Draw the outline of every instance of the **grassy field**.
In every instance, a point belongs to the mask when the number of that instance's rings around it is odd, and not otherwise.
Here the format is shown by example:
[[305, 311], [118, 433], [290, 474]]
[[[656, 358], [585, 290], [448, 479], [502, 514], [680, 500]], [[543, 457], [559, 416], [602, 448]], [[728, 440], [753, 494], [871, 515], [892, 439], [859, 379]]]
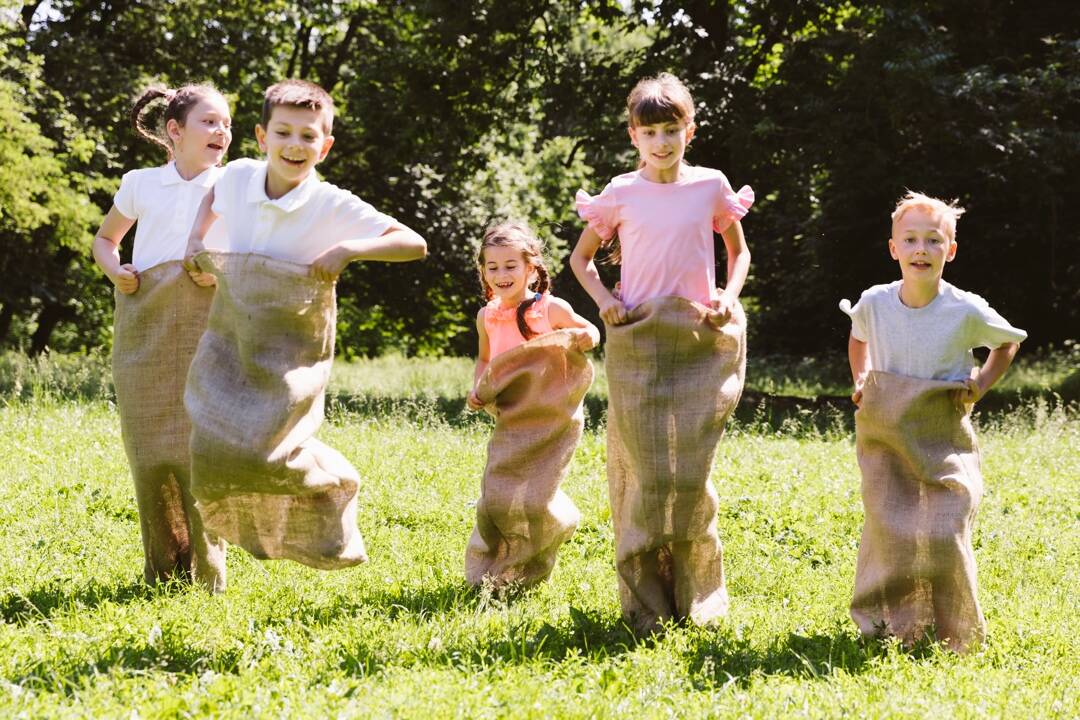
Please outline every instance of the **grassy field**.
[[[906, 652], [894, 644], [860, 641], [847, 614], [861, 514], [852, 438], [840, 428], [737, 422], [723, 442], [713, 476], [721, 497], [720, 534], [724, 540], [732, 613], [717, 629], [673, 626], [660, 636], [637, 642], [620, 623], [613, 567], [613, 538], [607, 505], [602, 430], [586, 432], [565, 487], [584, 514], [581, 528], [563, 550], [551, 582], [511, 599], [466, 589], [461, 568], [490, 427], [483, 420], [447, 419], [438, 406], [414, 398], [453, 396], [468, 384], [469, 363], [386, 360], [339, 368], [334, 385], [343, 397], [368, 397], [387, 389], [416, 403], [379, 416], [335, 404], [320, 437], [345, 453], [364, 477], [359, 524], [373, 559], [367, 566], [329, 574], [282, 562], [261, 563], [230, 549], [230, 589], [220, 598], [186, 587], [143, 588], [137, 516], [114, 408], [94, 371], [43, 365], [25, 374], [39, 389], [22, 400], [9, 379], [0, 413], [0, 536], [5, 540], [0, 576], [0, 717], [591, 717], [1077, 717], [1080, 712], [1080, 600], [1080, 422], [1074, 413], [1035, 399], [1020, 412], [980, 418], [987, 492], [976, 524], [975, 545], [990, 640], [982, 651], [962, 658], [929, 646]], [[60, 381], [79, 400], [61, 400]]]

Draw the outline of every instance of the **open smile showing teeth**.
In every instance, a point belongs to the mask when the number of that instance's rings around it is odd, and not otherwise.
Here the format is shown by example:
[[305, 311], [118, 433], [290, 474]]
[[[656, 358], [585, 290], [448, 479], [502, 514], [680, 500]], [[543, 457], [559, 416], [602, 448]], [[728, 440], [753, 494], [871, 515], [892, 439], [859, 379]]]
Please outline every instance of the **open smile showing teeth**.
[[223, 147], [223, 146], [215, 143], [211, 143], [207, 145], [211, 149], [216, 151], [225, 149]]
[[305, 161], [302, 159], [296, 159], [282, 156], [282, 160], [290, 164], [297, 165], [302, 165]]

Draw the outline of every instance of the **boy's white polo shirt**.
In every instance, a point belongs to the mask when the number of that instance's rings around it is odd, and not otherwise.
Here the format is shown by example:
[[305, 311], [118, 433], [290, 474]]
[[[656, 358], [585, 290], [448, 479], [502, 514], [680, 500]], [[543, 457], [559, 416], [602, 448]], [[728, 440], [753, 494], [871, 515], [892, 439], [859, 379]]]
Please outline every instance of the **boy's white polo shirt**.
[[[124, 175], [113, 202], [117, 210], [124, 216], [137, 222], [131, 263], [142, 272], [165, 261], [182, 260], [198, 208], [210, 189], [226, 170], [222, 167], [212, 167], [190, 180], [184, 180], [177, 171], [173, 161], [164, 166], [133, 170]], [[207, 248], [223, 249], [226, 240], [223, 228], [212, 228], [205, 238]]]
[[214, 212], [220, 216], [218, 224], [223, 222], [228, 236], [227, 249], [232, 252], [260, 254], [301, 264], [309, 264], [321, 253], [342, 241], [377, 237], [397, 223], [393, 218], [380, 212], [350, 192], [318, 179], [314, 172], [292, 191], [272, 201], [265, 192], [267, 168], [266, 161], [240, 159], [229, 163], [215, 186]]

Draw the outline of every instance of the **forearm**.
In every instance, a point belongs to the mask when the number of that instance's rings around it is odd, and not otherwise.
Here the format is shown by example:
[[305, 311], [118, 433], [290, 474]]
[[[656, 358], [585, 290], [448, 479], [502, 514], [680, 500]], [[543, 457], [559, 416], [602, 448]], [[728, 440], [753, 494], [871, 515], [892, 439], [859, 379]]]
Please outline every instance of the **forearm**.
[[94, 259], [97, 264], [108, 277], [113, 278], [120, 272], [121, 264], [119, 253], [119, 246], [108, 238], [99, 235], [95, 237], [92, 246], [92, 252]]
[[856, 388], [860, 388], [864, 380], [870, 369], [870, 363], [867, 343], [856, 339], [853, 335], [849, 335], [848, 352], [848, 356], [853, 382]]
[[427, 252], [426, 242], [415, 232], [406, 228], [398, 228], [390, 231], [376, 238], [356, 239], [342, 242], [341, 246], [350, 262], [357, 260], [364, 261], [405, 262], [424, 258]]
[[731, 224], [729, 228], [722, 233], [727, 257], [727, 272], [724, 292], [733, 300], [739, 298], [749, 272], [751, 257], [743, 232], [741, 224], [736, 221]]
[[212, 188], [199, 206], [190, 234], [189, 232], [188, 248], [202, 248], [203, 241], [207, 233], [214, 222], [218, 219], [218, 215], [214, 212], [212, 208], [214, 200], [214, 192]]
[[475, 388], [481, 378], [489, 365], [489, 361], [478, 359], [476, 365], [474, 372], [474, 378], [473, 387]]
[[579, 282], [599, 308], [615, 299], [611, 292], [606, 288], [601, 279], [593, 257], [587, 257], [580, 255], [575, 251], [570, 260], [571, 269]]
[[975, 378], [980, 388], [980, 394], [984, 394], [1000, 379], [1010, 366], [1019, 348], [1019, 343], [1007, 343], [991, 350], [986, 362], [982, 366]]

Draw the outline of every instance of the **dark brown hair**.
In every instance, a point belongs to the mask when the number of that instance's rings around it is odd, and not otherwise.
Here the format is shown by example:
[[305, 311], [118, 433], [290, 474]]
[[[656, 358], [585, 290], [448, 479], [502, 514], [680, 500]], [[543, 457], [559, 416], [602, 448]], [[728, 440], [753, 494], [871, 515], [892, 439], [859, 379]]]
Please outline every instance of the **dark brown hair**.
[[317, 84], [302, 79], [288, 79], [271, 86], [266, 91], [261, 116], [261, 124], [265, 130], [271, 118], [274, 108], [281, 106], [299, 107], [322, 112], [323, 130], [326, 135], [331, 134], [334, 116], [334, 105], [331, 96]]
[[495, 294], [484, 278], [484, 251], [491, 247], [509, 247], [520, 251], [526, 263], [537, 272], [538, 281], [533, 296], [522, 301], [518, 306], [516, 312], [517, 328], [526, 341], [536, 335], [525, 320], [525, 313], [541, 296], [550, 289], [550, 277], [543, 261], [543, 244], [525, 223], [510, 221], [490, 226], [485, 232], [477, 256], [477, 265], [480, 282], [487, 300], [491, 300]]
[[[160, 85], [152, 86], [143, 92], [136, 101], [130, 112], [130, 121], [137, 134], [144, 139], [165, 149], [170, 160], [173, 158], [173, 147], [166, 130], [168, 122], [175, 119], [180, 126], [184, 126], [188, 115], [199, 102], [210, 97], [224, 98], [217, 89], [207, 84], [190, 84], [173, 90]], [[166, 102], [162, 116], [151, 127], [146, 123], [145, 115], [149, 112], [147, 107], [159, 99]]]

